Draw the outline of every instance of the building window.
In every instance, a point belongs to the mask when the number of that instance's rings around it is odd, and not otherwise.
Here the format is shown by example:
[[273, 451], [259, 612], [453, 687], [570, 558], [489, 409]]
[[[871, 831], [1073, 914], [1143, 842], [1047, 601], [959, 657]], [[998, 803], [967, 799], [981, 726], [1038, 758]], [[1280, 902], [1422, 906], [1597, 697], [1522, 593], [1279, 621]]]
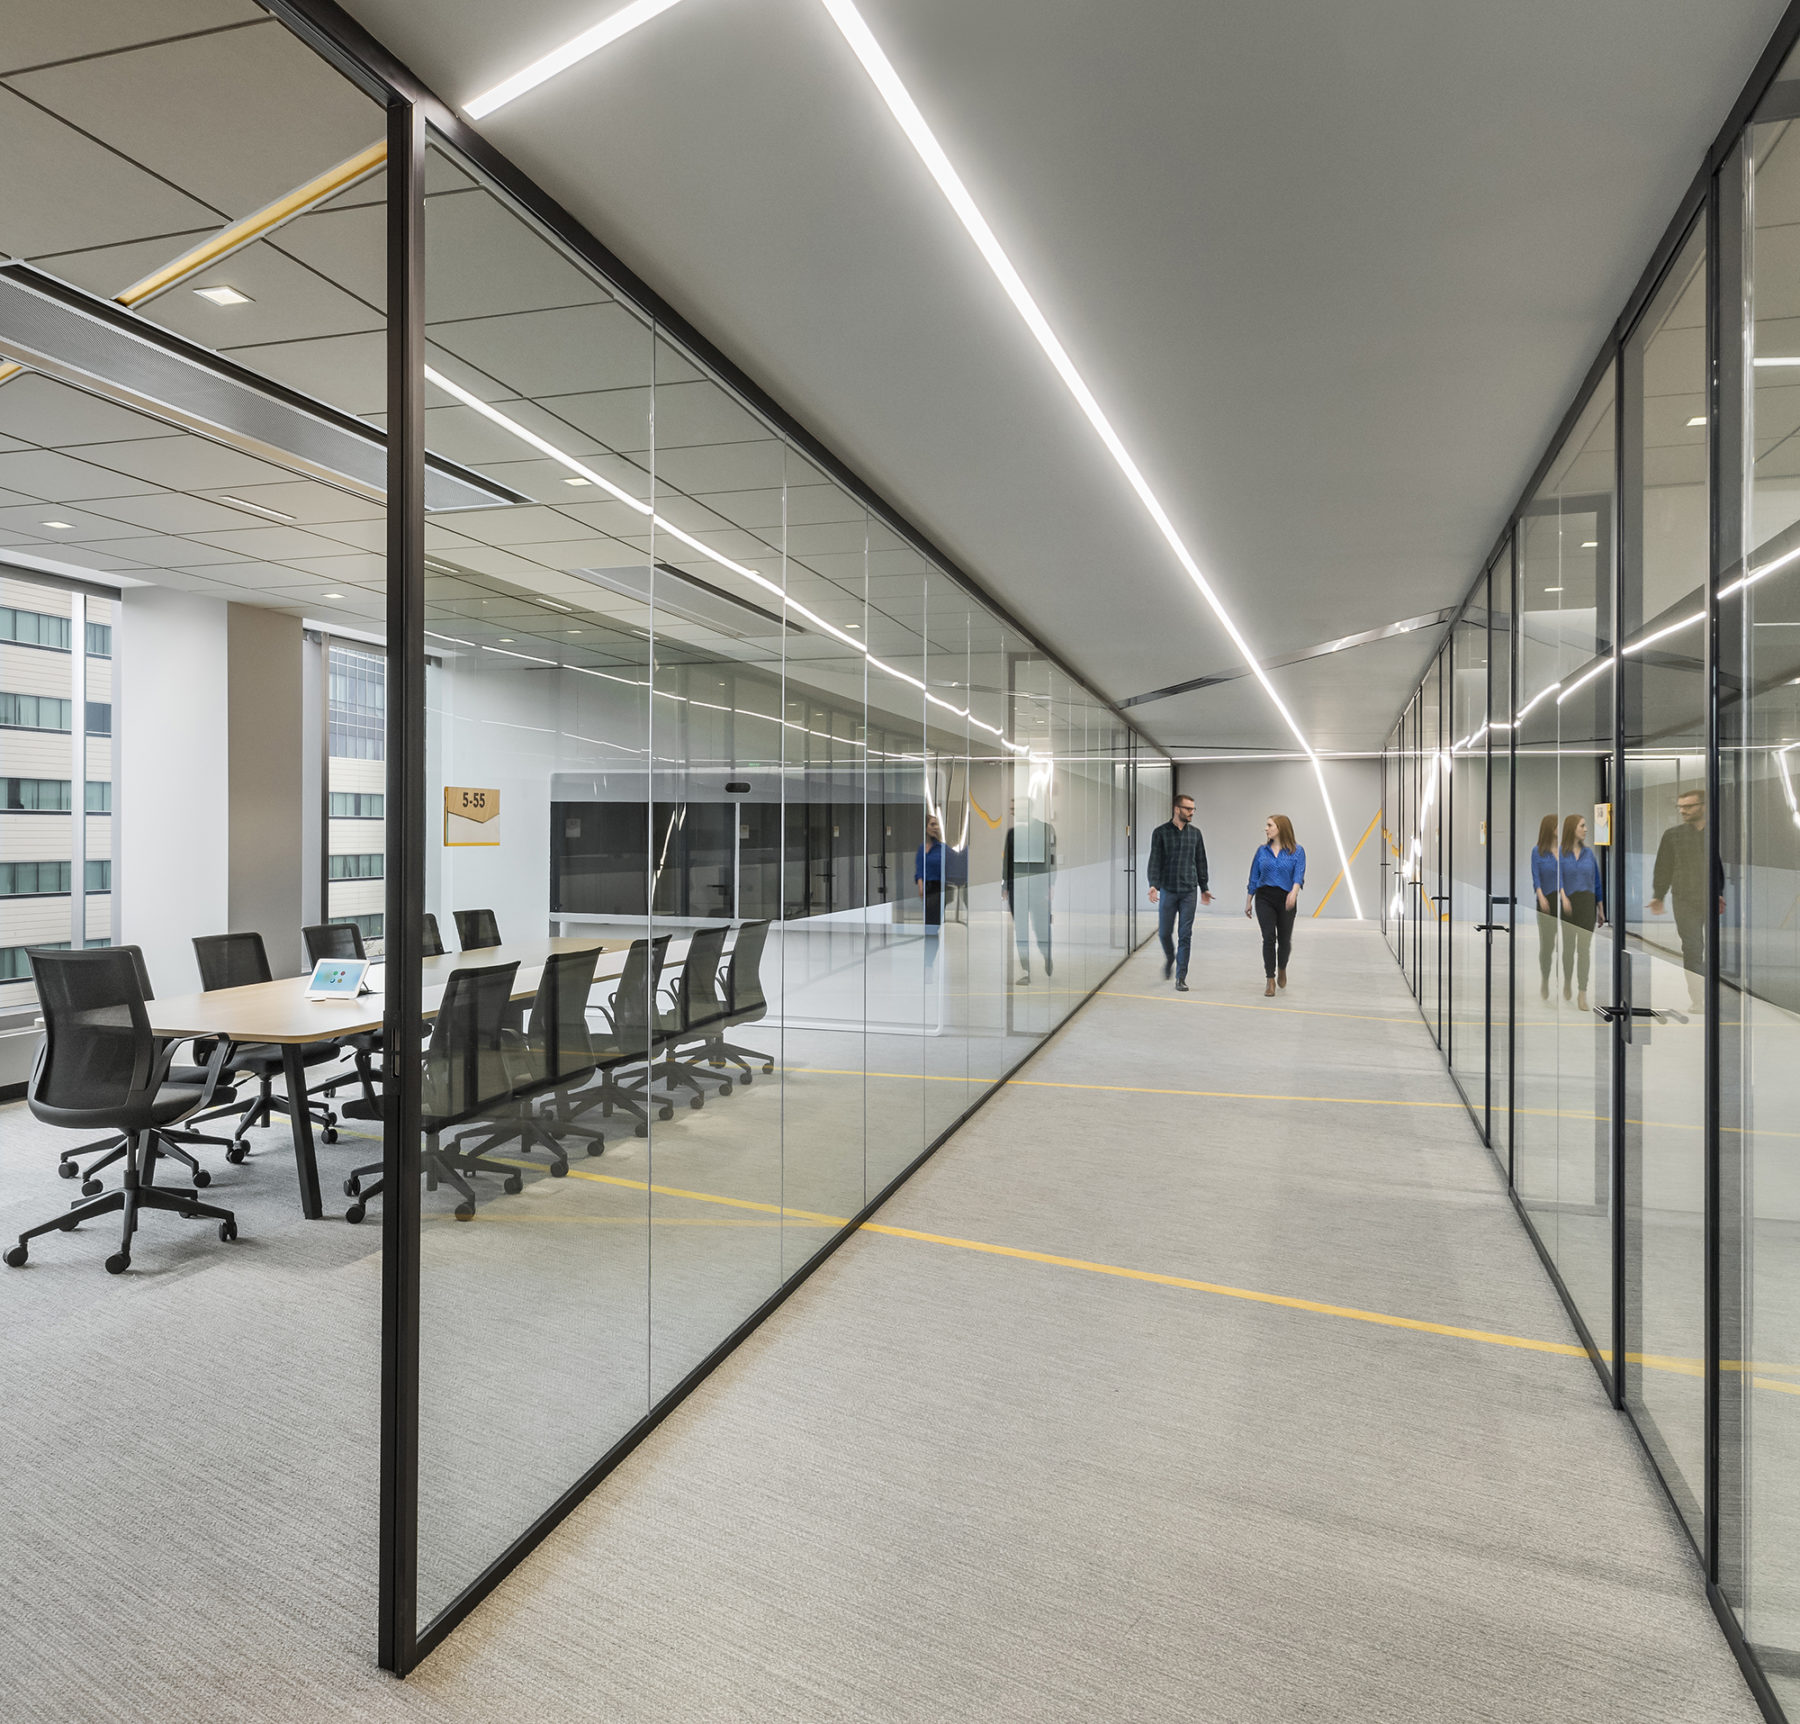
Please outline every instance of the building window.
[[334, 854], [329, 857], [329, 879], [334, 880], [349, 880], [380, 879], [384, 877], [384, 855], [378, 851], [374, 853]]
[[87, 653], [91, 656], [111, 658], [112, 654], [112, 630], [110, 625], [90, 621], [85, 624]]
[[71, 702], [67, 699], [27, 694], [0, 693], [0, 727], [68, 732], [71, 724]]
[[112, 810], [112, 785], [110, 781], [88, 781], [86, 785], [86, 812], [90, 814], [110, 814]]
[[385, 660], [382, 656], [333, 644], [329, 656], [329, 754], [334, 757], [378, 760], [385, 759]]
[[109, 937], [89, 937], [84, 942], [86, 949], [95, 949], [110, 948], [112, 943]]
[[0, 640], [66, 652], [71, 649], [71, 621], [69, 617], [51, 615], [12, 608], [0, 607]]
[[[112, 708], [111, 703], [86, 702], [86, 734], [93, 736], [112, 736]], [[66, 723], [62, 728], [67, 729]], [[69, 704], [64, 702], [65, 707]]]
[[71, 863], [67, 860], [46, 861], [0, 862], [0, 898], [61, 895], [69, 895], [71, 879]]
[[384, 818], [384, 795], [380, 793], [367, 793], [340, 791], [331, 791], [330, 796], [330, 816], [335, 819], [367, 819], [378, 820]]
[[381, 940], [384, 934], [384, 915], [379, 913], [344, 916], [334, 918], [336, 922], [353, 924], [357, 927], [366, 943]]
[[[0, 982], [28, 981], [32, 978], [27, 952], [30, 948], [24, 946], [0, 947]], [[35, 947], [57, 950], [68, 950], [71, 942], [65, 940], [53, 942], [34, 942]]]
[[8, 777], [0, 779], [0, 812], [46, 812], [65, 813], [70, 811], [70, 780]]
[[[90, 859], [85, 862], [85, 891], [89, 894], [104, 894], [111, 892], [111, 872], [112, 864], [110, 859]], [[66, 870], [69, 864], [63, 864]]]

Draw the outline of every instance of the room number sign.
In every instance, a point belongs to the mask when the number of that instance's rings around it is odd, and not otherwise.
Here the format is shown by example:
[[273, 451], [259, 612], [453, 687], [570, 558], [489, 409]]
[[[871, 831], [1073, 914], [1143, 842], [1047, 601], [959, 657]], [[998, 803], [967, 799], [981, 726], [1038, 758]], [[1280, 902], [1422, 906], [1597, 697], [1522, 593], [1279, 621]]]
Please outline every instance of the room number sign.
[[445, 818], [444, 844], [451, 847], [497, 846], [500, 841], [497, 821], [501, 794], [494, 788], [446, 787], [444, 794]]

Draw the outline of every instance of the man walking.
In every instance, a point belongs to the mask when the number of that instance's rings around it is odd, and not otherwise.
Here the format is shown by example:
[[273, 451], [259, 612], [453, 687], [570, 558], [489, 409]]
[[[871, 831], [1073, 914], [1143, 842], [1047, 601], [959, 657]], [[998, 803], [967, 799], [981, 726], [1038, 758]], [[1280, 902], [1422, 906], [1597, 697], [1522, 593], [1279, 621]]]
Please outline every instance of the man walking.
[[1706, 796], [1700, 789], [1680, 791], [1676, 805], [1680, 823], [1663, 831], [1653, 867], [1652, 897], [1647, 908], [1654, 914], [1663, 914], [1667, 897], [1674, 895], [1673, 913], [1687, 977], [1690, 1009], [1703, 1010], [1709, 862], [1706, 834]]
[[[1052, 939], [1052, 887], [1056, 864], [1056, 832], [1049, 820], [1028, 815], [1027, 819], [1010, 827], [1004, 838], [1002, 856], [1002, 897], [1013, 918], [1019, 966], [1018, 986], [1030, 985], [1030, 955], [1034, 932], [1041, 951], [1046, 977], [1053, 974]], [[1008, 807], [1016, 822], [1016, 798]]]
[[[1195, 800], [1184, 793], [1175, 799], [1172, 818], [1152, 833], [1148, 862], [1149, 902], [1159, 907], [1159, 935], [1165, 955], [1165, 979], [1174, 973], [1176, 991], [1189, 991], [1186, 979], [1196, 901], [1211, 905], [1207, 859], [1201, 832], [1193, 823]], [[1178, 924], [1178, 945], [1174, 939]]]

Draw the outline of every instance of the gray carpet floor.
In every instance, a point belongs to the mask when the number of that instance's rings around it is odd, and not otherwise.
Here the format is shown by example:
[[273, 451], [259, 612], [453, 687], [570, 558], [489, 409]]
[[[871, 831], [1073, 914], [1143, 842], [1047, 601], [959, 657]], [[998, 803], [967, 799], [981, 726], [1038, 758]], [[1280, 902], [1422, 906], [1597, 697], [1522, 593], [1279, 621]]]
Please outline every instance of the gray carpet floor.
[[[0, 1657], [9, 1714], [28, 1720], [644, 1721], [681, 1720], [1754, 1720], [1758, 1715], [1706, 1606], [1686, 1540], [1586, 1361], [970, 1249], [963, 1241], [1565, 1344], [1574, 1337], [1376, 932], [1303, 924], [1288, 992], [1264, 1002], [1250, 929], [1222, 915], [1201, 921], [1191, 996], [1171, 993], [1154, 952], [1137, 955], [889, 1204], [839, 1252], [593, 1495], [408, 1683], [372, 1671], [373, 1387], [367, 1372], [376, 1235], [342, 1228], [338, 1259], [299, 1267], [283, 1231], [262, 1244], [261, 1272], [292, 1289], [279, 1327], [221, 1276], [172, 1268], [133, 1287], [128, 1323], [92, 1265], [63, 1308], [8, 1307]], [[46, 1336], [130, 1377], [149, 1348], [159, 1349], [156, 1400], [46, 1395]], [[252, 1356], [335, 1411], [340, 1437], [303, 1448], [233, 1363]], [[209, 1536], [172, 1542], [169, 1504]]]

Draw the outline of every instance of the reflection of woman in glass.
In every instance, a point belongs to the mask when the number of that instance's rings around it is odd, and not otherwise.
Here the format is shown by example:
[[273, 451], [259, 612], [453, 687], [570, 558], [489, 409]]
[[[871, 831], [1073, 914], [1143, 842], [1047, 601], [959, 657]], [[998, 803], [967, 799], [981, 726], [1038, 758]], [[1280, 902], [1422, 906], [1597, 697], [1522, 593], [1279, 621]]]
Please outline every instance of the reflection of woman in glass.
[[1560, 890], [1557, 847], [1557, 815], [1553, 812], [1542, 816], [1536, 845], [1530, 855], [1530, 870], [1538, 914], [1540, 997], [1547, 1001], [1550, 997], [1550, 979], [1555, 956], [1558, 921], [1558, 894]]
[[1564, 819], [1560, 862], [1560, 908], [1567, 927], [1562, 962], [1564, 1000], [1570, 998], [1572, 970], [1575, 976], [1578, 1009], [1586, 1012], [1592, 934], [1597, 921], [1604, 923], [1603, 873], [1597, 853], [1586, 844], [1588, 829], [1585, 817], [1572, 813]]

